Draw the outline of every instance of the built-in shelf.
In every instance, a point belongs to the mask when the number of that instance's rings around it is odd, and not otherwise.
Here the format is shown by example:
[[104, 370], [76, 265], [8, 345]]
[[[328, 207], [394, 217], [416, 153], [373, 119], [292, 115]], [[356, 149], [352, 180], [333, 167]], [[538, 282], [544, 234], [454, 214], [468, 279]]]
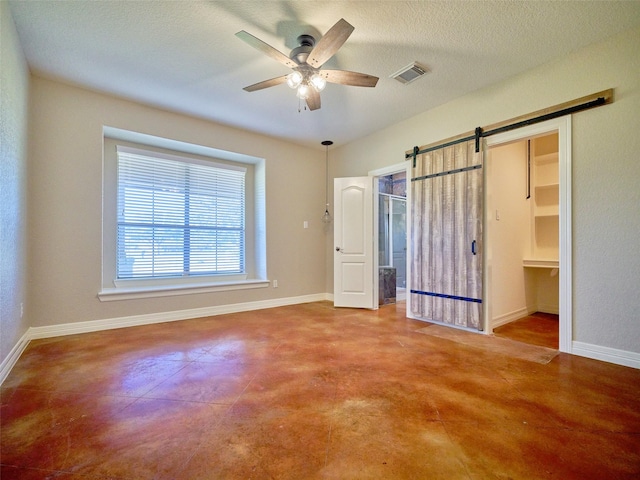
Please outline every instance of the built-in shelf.
[[559, 184], [557, 183], [549, 183], [551, 184], [540, 185], [536, 185], [535, 188], [536, 192], [540, 192], [541, 193], [547, 191], [551, 191], [551, 192], [555, 191], [559, 191]]
[[557, 139], [551, 136], [534, 138], [531, 143], [531, 169], [530, 173], [531, 191], [531, 249], [523, 261], [524, 268], [541, 268], [556, 269], [560, 266], [558, 261], [559, 229], [559, 177]]
[[530, 268], [538, 268], [559, 269], [559, 260], [553, 260], [531, 259], [523, 259], [523, 267]]
[[558, 215], [558, 207], [557, 205], [554, 207], [550, 207], [546, 210], [539, 209], [537, 213], [534, 216], [536, 219], [541, 218], [552, 220], [558, 220], [560, 219], [560, 215]]
[[557, 152], [553, 152], [545, 154], [535, 155], [534, 159], [534, 163], [537, 165], [542, 165], [552, 163], [558, 163], [558, 152], [556, 151]]

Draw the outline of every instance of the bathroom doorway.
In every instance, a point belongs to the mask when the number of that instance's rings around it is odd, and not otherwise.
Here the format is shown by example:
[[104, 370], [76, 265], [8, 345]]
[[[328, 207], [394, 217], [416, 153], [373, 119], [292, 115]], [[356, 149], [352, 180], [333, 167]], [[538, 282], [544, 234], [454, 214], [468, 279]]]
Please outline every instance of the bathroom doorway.
[[379, 276], [379, 304], [382, 305], [406, 299], [407, 228], [406, 179], [406, 171], [395, 173], [378, 177], [378, 254]]

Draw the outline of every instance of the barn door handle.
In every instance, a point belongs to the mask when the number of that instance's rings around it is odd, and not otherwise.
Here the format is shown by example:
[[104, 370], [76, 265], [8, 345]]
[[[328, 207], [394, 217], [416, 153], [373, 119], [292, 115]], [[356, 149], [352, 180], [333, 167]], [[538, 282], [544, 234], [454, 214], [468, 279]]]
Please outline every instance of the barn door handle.
[[476, 240], [473, 240], [471, 244], [471, 253], [474, 255], [476, 255]]

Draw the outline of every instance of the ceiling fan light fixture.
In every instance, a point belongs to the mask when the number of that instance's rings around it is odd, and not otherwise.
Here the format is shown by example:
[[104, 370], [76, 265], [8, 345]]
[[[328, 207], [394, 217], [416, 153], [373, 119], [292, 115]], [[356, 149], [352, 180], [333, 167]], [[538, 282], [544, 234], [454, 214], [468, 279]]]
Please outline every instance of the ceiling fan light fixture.
[[327, 83], [324, 77], [317, 73], [315, 73], [311, 78], [310, 83], [311, 81], [311, 84], [317, 92], [321, 92], [326, 87], [326, 83]]
[[297, 97], [301, 99], [306, 100], [309, 96], [309, 88], [310, 88], [308, 84], [304, 83], [300, 84], [297, 90]]
[[294, 72], [288, 75], [287, 76], [287, 84], [290, 88], [295, 89], [302, 83], [303, 79], [303, 75], [298, 71], [294, 71]]

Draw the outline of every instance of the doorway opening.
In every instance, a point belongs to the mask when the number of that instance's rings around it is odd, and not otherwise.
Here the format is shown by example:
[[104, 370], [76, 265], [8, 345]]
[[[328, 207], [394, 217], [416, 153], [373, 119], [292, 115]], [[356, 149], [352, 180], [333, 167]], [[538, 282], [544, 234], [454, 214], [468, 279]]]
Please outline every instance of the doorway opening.
[[406, 299], [406, 276], [407, 244], [406, 219], [407, 215], [406, 194], [406, 171], [395, 173], [378, 177], [378, 260], [379, 272], [378, 281], [379, 301], [380, 305], [392, 303]]
[[563, 118], [500, 135], [487, 141], [485, 232], [485, 297], [487, 301], [485, 307], [487, 332], [525, 342], [569, 352], [571, 343], [570, 253], [571, 247], [570, 222], [570, 117]]
[[495, 335], [557, 349], [559, 328], [558, 237], [559, 217], [558, 136], [557, 132], [546, 134], [490, 148], [487, 166], [487, 183], [488, 187], [487, 210], [488, 243], [491, 247], [491, 269], [490, 278], [492, 293], [489, 300], [492, 306], [491, 326]]

